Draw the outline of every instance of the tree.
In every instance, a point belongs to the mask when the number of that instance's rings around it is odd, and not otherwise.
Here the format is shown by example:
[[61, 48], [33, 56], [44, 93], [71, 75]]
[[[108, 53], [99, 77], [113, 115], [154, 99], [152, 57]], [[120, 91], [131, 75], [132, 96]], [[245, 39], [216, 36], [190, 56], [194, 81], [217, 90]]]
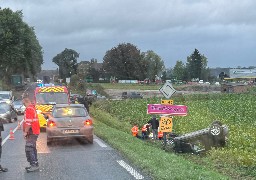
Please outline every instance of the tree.
[[194, 53], [188, 57], [187, 58], [187, 63], [186, 68], [187, 66], [188, 78], [190, 79], [194, 79], [192, 78], [196, 79], [199, 78], [197, 79], [202, 79], [202, 71], [204, 66], [207, 66], [207, 61], [205, 62], [202, 61], [207, 59], [204, 59], [202, 55], [201, 55], [197, 49], [195, 49]]
[[79, 58], [79, 54], [74, 50], [65, 48], [65, 50], [61, 52], [62, 53], [56, 55], [52, 60], [52, 62], [53, 62], [59, 66], [59, 72], [60, 78], [65, 79], [68, 77], [72, 77], [70, 76], [73, 75], [77, 73], [77, 59]]
[[137, 49], [137, 47], [129, 43], [122, 43], [124, 44], [119, 44], [118, 46], [113, 48], [110, 50], [108, 50], [103, 58], [103, 67], [104, 71], [109, 73], [110, 76], [114, 76], [118, 79], [131, 79], [129, 80], [136, 79], [141, 79], [145, 77], [143, 77], [146, 65], [142, 59], [140, 54], [140, 50]]
[[176, 78], [176, 80], [186, 80], [184, 79], [185, 77], [186, 67], [184, 63], [181, 61], [176, 61], [176, 64], [173, 69], [173, 76], [177, 77]]
[[158, 76], [160, 77], [165, 68], [163, 60], [162, 61], [161, 57], [151, 50], [146, 51], [148, 52], [143, 52], [142, 54], [144, 61], [146, 69], [147, 69], [146, 76], [148, 78], [151, 80], [154, 80], [156, 76]]
[[41, 70], [41, 66], [43, 62], [42, 49], [35, 35], [34, 28], [30, 27], [24, 22], [22, 20], [23, 15], [22, 11], [18, 11], [14, 12], [8, 8], [2, 10], [0, 9], [0, 66], [0, 70], [3, 74], [3, 78], [6, 83], [10, 83], [11, 75], [15, 73], [16, 74], [22, 74], [28, 77], [34, 77], [37, 72]]

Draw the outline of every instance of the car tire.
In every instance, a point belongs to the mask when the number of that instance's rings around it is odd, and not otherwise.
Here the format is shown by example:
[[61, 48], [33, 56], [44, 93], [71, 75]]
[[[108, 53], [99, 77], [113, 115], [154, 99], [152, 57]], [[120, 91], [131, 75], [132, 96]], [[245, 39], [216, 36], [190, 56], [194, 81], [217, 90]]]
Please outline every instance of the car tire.
[[17, 118], [11, 118], [9, 121], [9, 123], [13, 123], [18, 120], [17, 119]]
[[209, 132], [210, 134], [214, 136], [218, 136], [222, 134], [222, 127], [221, 126], [217, 124], [212, 124], [214, 125], [211, 125]]
[[52, 144], [52, 140], [49, 138], [47, 138], [47, 146], [53, 145]]
[[89, 144], [93, 144], [93, 138], [90, 138], [87, 140]]

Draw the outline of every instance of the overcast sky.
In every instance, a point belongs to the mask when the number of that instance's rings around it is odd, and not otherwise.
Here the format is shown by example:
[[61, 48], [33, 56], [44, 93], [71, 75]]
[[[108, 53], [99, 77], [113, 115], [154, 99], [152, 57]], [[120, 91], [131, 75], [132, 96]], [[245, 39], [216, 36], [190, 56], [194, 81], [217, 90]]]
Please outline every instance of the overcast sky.
[[58, 66], [52, 62], [52, 58], [63, 51], [65, 48], [72, 49], [80, 54], [78, 62], [95, 58], [101, 63], [106, 52], [121, 43], [131, 43], [137, 47], [141, 52], [152, 50], [160, 56], [165, 64], [166, 68], [173, 67], [178, 59], [186, 63], [187, 57], [191, 55], [196, 48], [202, 54], [208, 58], [208, 67], [243, 67], [256, 66], [256, 0], [72, 0], [0, 0], [0, 5], [2, 9], [8, 7], [14, 11], [22, 10], [24, 16], [23, 21], [35, 28], [36, 35], [44, 52], [44, 60], [43, 69], [54, 69]]

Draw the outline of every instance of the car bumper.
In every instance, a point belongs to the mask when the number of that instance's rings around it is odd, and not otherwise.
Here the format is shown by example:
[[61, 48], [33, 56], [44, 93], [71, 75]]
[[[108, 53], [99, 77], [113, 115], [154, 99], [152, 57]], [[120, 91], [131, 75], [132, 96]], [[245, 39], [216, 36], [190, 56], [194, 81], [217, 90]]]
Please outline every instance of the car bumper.
[[[46, 127], [47, 138], [56, 139], [73, 138], [92, 138], [93, 136], [93, 127], [91, 126], [92, 127], [75, 128], [52, 128]], [[66, 130], [68, 131], [72, 131], [69, 133], [67, 133]]]

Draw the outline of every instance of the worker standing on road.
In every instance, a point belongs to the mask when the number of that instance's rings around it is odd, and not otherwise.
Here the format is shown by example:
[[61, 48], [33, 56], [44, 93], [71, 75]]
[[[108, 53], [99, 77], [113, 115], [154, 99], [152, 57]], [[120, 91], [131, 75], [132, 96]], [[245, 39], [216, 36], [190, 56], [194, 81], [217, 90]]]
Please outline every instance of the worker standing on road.
[[40, 127], [38, 118], [35, 106], [32, 103], [28, 96], [23, 96], [23, 100], [22, 98], [23, 103], [25, 106], [26, 107], [24, 115], [23, 132], [24, 139], [26, 140], [25, 151], [27, 159], [27, 160], [30, 164], [30, 166], [25, 168], [27, 171], [28, 172], [38, 171], [39, 170], [39, 166], [37, 156], [36, 142], [39, 134], [40, 134]]
[[9, 170], [7, 168], [3, 168], [1, 165], [1, 161], [2, 147], [2, 140], [1, 131], [4, 131], [4, 128], [2, 120], [0, 118], [0, 174], [2, 172], [6, 172]]

